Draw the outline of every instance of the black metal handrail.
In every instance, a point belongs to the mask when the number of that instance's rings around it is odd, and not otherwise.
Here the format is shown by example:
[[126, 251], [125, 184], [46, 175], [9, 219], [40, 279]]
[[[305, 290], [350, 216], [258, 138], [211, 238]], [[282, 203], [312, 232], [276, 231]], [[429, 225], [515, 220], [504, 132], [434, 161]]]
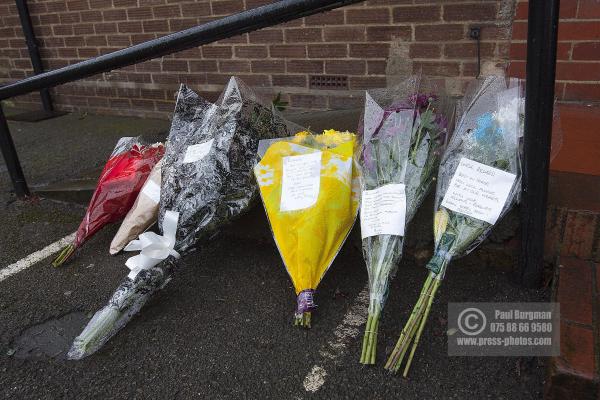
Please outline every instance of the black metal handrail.
[[289, 21], [362, 1], [363, 0], [280, 0], [268, 5], [245, 11], [162, 37], [54, 70], [35, 75], [0, 87], [0, 100], [6, 99], [38, 90], [74, 81], [100, 73], [109, 71], [167, 55], [184, 50]]
[[[551, 129], [553, 116], [551, 103], [554, 90], [559, 0], [529, 0], [529, 19], [527, 73], [527, 93], [525, 123], [525, 143], [523, 188], [521, 264], [519, 281], [526, 286], [540, 285], [543, 268], [543, 250], [549, 166]], [[355, 3], [362, 0], [279, 0], [274, 3], [236, 14], [201, 25], [68, 66], [29, 77], [19, 81], [0, 86], [0, 100], [74, 81], [100, 73], [123, 67], [259, 29]], [[0, 104], [0, 146], [17, 196], [26, 198], [30, 193]]]

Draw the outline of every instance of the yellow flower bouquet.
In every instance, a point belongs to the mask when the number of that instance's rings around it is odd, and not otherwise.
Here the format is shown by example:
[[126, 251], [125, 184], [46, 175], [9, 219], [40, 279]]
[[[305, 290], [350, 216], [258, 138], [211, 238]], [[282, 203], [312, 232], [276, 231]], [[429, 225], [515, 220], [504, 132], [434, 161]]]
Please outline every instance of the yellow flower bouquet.
[[360, 188], [356, 158], [358, 145], [354, 133], [326, 130], [320, 136], [301, 131], [292, 138], [271, 142], [254, 170], [264, 205], [278, 249], [296, 290], [297, 304], [294, 324], [309, 328], [311, 321], [311, 313], [315, 308], [313, 297], [315, 290], [343, 244], [352, 227], [358, 213]]

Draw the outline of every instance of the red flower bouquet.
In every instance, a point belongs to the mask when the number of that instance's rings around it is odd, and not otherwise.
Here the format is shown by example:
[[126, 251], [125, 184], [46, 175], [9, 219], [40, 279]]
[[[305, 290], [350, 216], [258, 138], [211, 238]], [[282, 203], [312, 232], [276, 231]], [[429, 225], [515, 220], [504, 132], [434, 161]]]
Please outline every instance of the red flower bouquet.
[[141, 143], [138, 138], [122, 138], [108, 160], [101, 174], [96, 188], [92, 197], [85, 215], [77, 231], [74, 241], [61, 250], [59, 256], [52, 262], [53, 266], [57, 267], [63, 264], [73, 255], [75, 250], [107, 224], [116, 222], [124, 218], [133, 205], [142, 187], [154, 166], [162, 157], [164, 153], [164, 148], [163, 144], [145, 145]]

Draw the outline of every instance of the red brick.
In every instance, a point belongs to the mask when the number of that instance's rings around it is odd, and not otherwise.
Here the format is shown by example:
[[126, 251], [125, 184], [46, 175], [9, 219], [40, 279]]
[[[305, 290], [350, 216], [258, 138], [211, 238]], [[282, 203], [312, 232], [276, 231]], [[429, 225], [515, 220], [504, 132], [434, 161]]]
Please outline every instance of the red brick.
[[202, 49], [202, 53], [204, 58], [218, 58], [216, 59], [225, 58], [232, 58], [232, 50], [231, 46], [203, 46]]
[[411, 59], [437, 59], [441, 57], [441, 46], [437, 44], [417, 43], [410, 45], [409, 55]]
[[364, 96], [355, 96], [351, 97], [341, 96], [329, 96], [329, 108], [334, 110], [343, 109], [352, 109], [361, 108], [364, 104]]
[[[71, 13], [63, 13], [59, 15], [60, 21], [60, 23], [64, 24], [71, 23], [76, 23], [81, 21], [81, 18], [84, 13], [73, 12]], [[87, 12], [84, 14], [88, 14], [90, 13], [98, 16], [98, 17], [101, 22], [102, 18], [102, 14], [100, 12], [90, 11], [91, 12]], [[89, 19], [84, 20], [89, 22]]]
[[528, 26], [526, 22], [514, 22], [512, 26], [512, 40], [523, 40], [523, 41], [527, 40], [527, 28]]
[[220, 1], [211, 1], [212, 9], [212, 15], [227, 15], [234, 14], [240, 12], [244, 10], [244, 4], [243, 0], [224, 0]]
[[527, 20], [528, 16], [528, 2], [518, 2], [516, 6], [515, 15], [514, 20]]
[[271, 45], [270, 48], [270, 56], [274, 58], [302, 58], [306, 57], [306, 46], [302, 45]]
[[548, 207], [546, 219], [545, 232], [544, 257], [546, 261], [554, 263], [559, 253], [567, 211], [565, 208], [556, 207], [552, 206], [553, 207]]
[[127, 19], [127, 14], [126, 10], [120, 9], [112, 9], [108, 10], [102, 11], [102, 13], [104, 21], [122, 21]]
[[467, 21], [471, 20], [476, 21], [488, 21], [495, 20], [497, 16], [497, 7], [495, 2], [489, 2], [487, 3], [476, 3], [453, 5], [445, 4], [443, 8], [443, 19], [446, 21]]
[[143, 20], [152, 19], [153, 15], [153, 11], [152, 8], [148, 7], [139, 7], [135, 8], [131, 8], [127, 10], [127, 15], [128, 19], [133, 20]]
[[239, 74], [238, 77], [244, 81], [248, 86], [253, 87], [272, 87], [271, 81], [269, 75], [264, 75], [254, 74], [250, 75], [244, 74]]
[[350, 44], [350, 57], [361, 58], [387, 58], [389, 54], [389, 44], [377, 44], [372, 43], [368, 44]]
[[152, 7], [154, 17], [158, 19], [164, 19], [177, 17], [181, 17], [181, 11], [178, 5], [167, 5], [163, 6]]
[[219, 62], [219, 71], [225, 73], [232, 73], [249, 72], [251, 71], [250, 66], [250, 61], [234, 60], [223, 60]]
[[85, 39], [86, 46], [93, 47], [103, 47], [107, 46], [106, 36], [86, 36]]
[[413, 63], [413, 73], [418, 73], [422, 72], [424, 75], [437, 76], [446, 76], [451, 77], [458, 76], [460, 72], [460, 64], [453, 62], [429, 62], [419, 61]]
[[347, 57], [348, 53], [347, 44], [312, 44], [307, 46], [308, 54], [308, 58], [343, 58]]
[[600, 81], [600, 63], [574, 62], [562, 62], [560, 60], [557, 64], [556, 77], [557, 80], [563, 80]]
[[569, 257], [561, 257], [560, 260], [557, 300], [560, 304], [561, 318], [581, 324], [592, 325], [592, 306], [593, 300], [592, 287], [595, 283], [592, 279], [592, 267], [591, 262]]
[[[600, 3], [596, 0], [579, 0], [579, 7], [577, 17], [579, 19], [600, 19]], [[564, 3], [565, 1], [561, 2]]]
[[54, 35], [59, 36], [73, 35], [74, 31], [73, 30], [73, 26], [71, 25], [54, 25], [52, 29], [53, 29], [53, 31]]
[[258, 31], [252, 32], [248, 34], [249, 42], [252, 43], [279, 43], [283, 42], [283, 33], [281, 29], [263, 29]]
[[187, 61], [179, 60], [168, 60], [168, 59], [162, 61], [162, 70], [166, 72], [188, 72], [189, 70]]
[[415, 39], [418, 41], [444, 41], [459, 40], [465, 38], [465, 27], [462, 25], [452, 25], [420, 25], [415, 27]]
[[190, 72], [194, 73], [197, 72], [218, 72], [217, 60], [193, 60], [189, 62], [190, 68]]
[[[187, 29], [197, 25], [196, 20], [197, 19], [191, 18], [173, 18], [175, 19], [170, 19], [168, 20], [169, 24], [168, 23], [170, 32], [175, 32]], [[223, 43], [225, 41], [219, 41], [219, 43]]]
[[366, 36], [365, 33], [366, 31], [364, 27], [333, 27], [329, 28], [325, 27], [323, 31], [325, 41], [330, 42], [360, 42], [365, 41]]
[[567, 216], [566, 220], [562, 246], [561, 247], [561, 256], [573, 256], [582, 259], [590, 259], [592, 256], [594, 235], [598, 218], [598, 214], [582, 211], [570, 211]]
[[325, 64], [325, 73], [328, 74], [351, 75], [364, 75], [366, 72], [366, 64], [364, 60], [327, 60]]
[[252, 61], [251, 66], [252, 72], [259, 73], [285, 73], [285, 61], [281, 60], [262, 60], [258, 61]]
[[293, 60], [291, 61], [287, 61], [287, 72], [294, 73], [316, 73], [320, 74], [323, 73], [323, 61], [309, 60]]
[[328, 12], [316, 14], [305, 18], [305, 25], [308, 26], [321, 25], [325, 26], [338, 25], [344, 25], [344, 10], [334, 10]]
[[346, 10], [346, 24], [385, 24], [390, 22], [390, 12], [389, 8], [369, 8], [367, 9], [350, 9]]
[[297, 75], [288, 74], [284, 75], [272, 75], [272, 81], [274, 86], [279, 86], [286, 87], [284, 86], [299, 87], [307, 87], [307, 79], [306, 75]]
[[67, 1], [67, 9], [70, 11], [77, 11], [88, 10], [89, 6], [87, 0], [74, 0], [70, 1]]
[[600, 42], [586, 42], [582, 43], [574, 43], [573, 48], [572, 56], [573, 60], [600, 60]]
[[349, 89], [356, 90], [362, 90], [376, 88], [382, 88], [386, 87], [387, 82], [385, 77], [373, 77], [375, 76], [363, 77], [351, 76], [349, 79]]
[[324, 109], [327, 105], [327, 99], [322, 96], [309, 95], [293, 94], [290, 97], [290, 106], [299, 108], [318, 109]]
[[400, 40], [407, 41], [412, 38], [412, 28], [409, 26], [371, 26], [367, 28], [367, 41], [395, 41]]
[[564, 100], [591, 101], [600, 101], [600, 84], [596, 83], [566, 83], [564, 98]]
[[155, 19], [157, 20], [147, 20], [143, 21], [143, 31], [146, 32], [152, 33], [161, 32], [168, 32], [170, 31], [168, 22], [169, 21], [160, 19]]
[[562, 21], [559, 25], [559, 41], [578, 40], [596, 40], [600, 39], [600, 21]]
[[[477, 57], [477, 47], [475, 43], [451, 44], [446, 44], [444, 47], [444, 54], [446, 58], [451, 59], [460, 59]], [[493, 57], [495, 48], [495, 43], [481, 43], [481, 57], [486, 58]]]
[[96, 34], [112, 34], [116, 33], [117, 29], [117, 27], [116, 23], [112, 22], [110, 23], [98, 23], [94, 24], [94, 30]]
[[262, 59], [268, 57], [268, 48], [265, 46], [235, 46], [234, 52], [236, 57], [239, 58], [253, 59], [256, 58]]
[[285, 41], [288, 43], [294, 43], [317, 42], [322, 42], [322, 28], [293, 28], [291, 29], [285, 29]]
[[132, 22], [119, 22], [118, 25], [118, 31], [122, 33], [140, 33], [143, 31], [142, 28], [142, 23], [139, 21], [136, 21]]
[[405, 23], [422, 22], [432, 22], [439, 21], [441, 17], [441, 5], [418, 5], [416, 6], [403, 6], [394, 8], [393, 13], [393, 22], [398, 23], [407, 22]]
[[385, 61], [367, 61], [367, 74], [370, 75], [385, 75], [386, 73], [387, 62]]
[[272, 3], [272, 0], [246, 0], [246, 5], [247, 9], [257, 8], [258, 7]]
[[[564, 19], [575, 18], [577, 13], [578, 5], [576, 0], [563, 0], [560, 4], [560, 8], [559, 17], [560, 19]], [[586, 0], [581, 0], [578, 2], [582, 3], [580, 2]]]
[[561, 355], [563, 359], [571, 369], [576, 371], [580, 375], [593, 379], [595, 370], [594, 367], [594, 342], [592, 329], [562, 322], [560, 327], [561, 345]]
[[196, 2], [194, 3], [181, 4], [182, 16], [187, 17], [192, 17], [207, 16], [211, 15], [211, 8], [209, 2]]
[[[509, 56], [511, 60], [526, 60], [527, 54], [527, 43], [512, 43], [510, 46], [510, 54]], [[559, 42], [557, 45], [557, 60], [569, 60], [571, 57], [571, 42]]]

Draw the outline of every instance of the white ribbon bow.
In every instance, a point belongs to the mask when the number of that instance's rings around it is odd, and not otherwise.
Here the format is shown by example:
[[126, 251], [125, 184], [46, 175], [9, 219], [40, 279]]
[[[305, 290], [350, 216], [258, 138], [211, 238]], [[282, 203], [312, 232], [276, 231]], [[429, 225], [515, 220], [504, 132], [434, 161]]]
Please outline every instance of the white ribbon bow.
[[145, 232], [139, 235], [138, 240], [131, 241], [124, 249], [124, 251], [139, 251], [141, 253], [126, 260], [126, 265], [131, 271], [128, 276], [132, 281], [143, 270], [150, 269], [171, 255], [178, 259], [180, 256], [178, 252], [174, 250], [177, 228], [179, 217], [179, 212], [171, 211], [166, 211], [163, 222], [163, 236], [159, 235], [153, 232]]

